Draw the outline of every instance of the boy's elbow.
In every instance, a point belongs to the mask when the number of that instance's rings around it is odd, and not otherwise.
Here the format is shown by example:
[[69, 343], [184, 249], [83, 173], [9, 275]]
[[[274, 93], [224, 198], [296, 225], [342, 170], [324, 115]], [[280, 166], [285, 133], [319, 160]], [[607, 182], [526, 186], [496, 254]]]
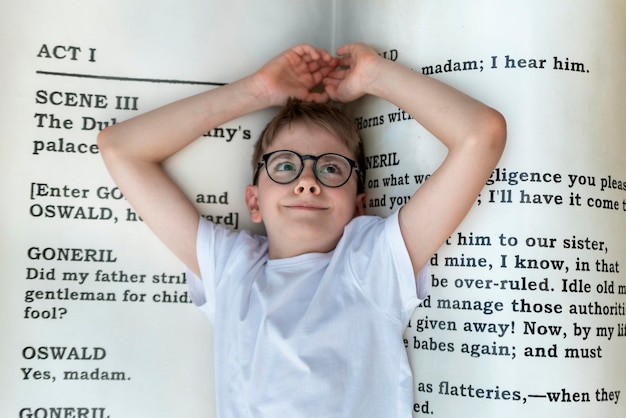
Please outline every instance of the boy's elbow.
[[96, 141], [99, 148], [99, 149], [103, 150], [102, 149], [107, 147], [110, 141], [109, 138], [109, 128], [104, 128], [106, 129], [102, 130], [98, 133]]
[[505, 148], [507, 133], [507, 128], [506, 121], [503, 115], [495, 109], [489, 108], [485, 114], [480, 136], [482, 145], [486, 151], [499, 158]]
[[106, 160], [109, 156], [115, 153], [116, 147], [115, 135], [113, 135], [113, 131], [112, 127], [108, 127], [98, 133], [96, 140], [97, 145], [100, 153], [102, 157]]
[[505, 147], [507, 134], [507, 127], [506, 120], [501, 113], [497, 111], [492, 109], [492, 128], [493, 132], [492, 134], [495, 145], [502, 151]]

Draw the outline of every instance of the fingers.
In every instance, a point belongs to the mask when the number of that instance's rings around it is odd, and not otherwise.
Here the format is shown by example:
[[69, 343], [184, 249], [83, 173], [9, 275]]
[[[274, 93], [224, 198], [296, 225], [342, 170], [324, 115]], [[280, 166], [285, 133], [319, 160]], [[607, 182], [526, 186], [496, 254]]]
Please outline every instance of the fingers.
[[357, 55], [361, 51], [365, 49], [371, 49], [364, 44], [358, 43], [349, 43], [351, 44], [346, 44], [339, 47], [336, 51], [336, 55], [339, 57], [347, 57]]
[[336, 53], [340, 61], [340, 66], [349, 66], [354, 65], [364, 59], [370, 58], [373, 56], [378, 57], [378, 53], [374, 49], [369, 46], [365, 44], [359, 43], [354, 43], [343, 45], [336, 49]]
[[281, 103], [283, 98], [296, 97], [306, 101], [317, 102], [326, 102], [330, 100], [345, 102], [353, 100], [363, 94], [358, 80], [355, 75], [360, 73], [358, 69], [361, 55], [367, 56], [368, 47], [361, 44], [348, 44], [337, 49], [338, 57], [334, 57], [324, 49], [308, 44], [299, 44], [289, 49], [275, 59], [267, 69], [266, 74], [270, 80], [271, 90]]
[[336, 49], [336, 55], [339, 56], [349, 55], [355, 44], [344, 44]]
[[[292, 57], [294, 66], [301, 67], [305, 73], [306, 72], [312, 75], [317, 83], [318, 83], [331, 72], [332, 72], [337, 65], [338, 60], [331, 55], [324, 49], [315, 47], [308, 44], [301, 44], [293, 47], [286, 52], [287, 56], [294, 54], [296, 55]], [[296, 64], [295, 60], [299, 60], [300, 62]]]
[[316, 47], [312, 45], [308, 44], [300, 44], [295, 46], [290, 49], [303, 59], [306, 63], [317, 62], [321, 63], [323, 62], [330, 63], [333, 59], [332, 55], [328, 53], [325, 49]]
[[[313, 86], [309, 85], [309, 91], [305, 98], [306, 101], [324, 102], [331, 100], [342, 102], [349, 102], [355, 100], [366, 93], [364, 81], [368, 80], [366, 74], [370, 72], [373, 62], [372, 58], [379, 58], [375, 50], [364, 44], [354, 43], [340, 46], [336, 51], [337, 57], [331, 56], [326, 50], [306, 44], [297, 45], [291, 50], [296, 54], [301, 65], [305, 65], [307, 74], [312, 78]], [[319, 88], [320, 82], [323, 86], [321, 93]]]
[[310, 102], [321, 103], [325, 103], [329, 101], [330, 99], [329, 93], [325, 91], [323, 92], [309, 92], [307, 96], [305, 97], [304, 101]]

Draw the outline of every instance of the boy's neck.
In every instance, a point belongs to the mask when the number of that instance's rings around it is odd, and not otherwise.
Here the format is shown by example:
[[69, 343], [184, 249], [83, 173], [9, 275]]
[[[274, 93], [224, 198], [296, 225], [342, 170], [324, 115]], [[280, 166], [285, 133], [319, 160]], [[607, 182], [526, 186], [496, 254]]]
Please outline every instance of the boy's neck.
[[268, 236], [269, 255], [269, 259], [284, 259], [312, 253], [328, 253], [333, 251], [336, 247], [342, 234], [337, 237], [330, 237], [326, 239], [318, 239], [305, 241], [304, 239], [294, 240], [296, 241], [282, 240], [279, 243]]

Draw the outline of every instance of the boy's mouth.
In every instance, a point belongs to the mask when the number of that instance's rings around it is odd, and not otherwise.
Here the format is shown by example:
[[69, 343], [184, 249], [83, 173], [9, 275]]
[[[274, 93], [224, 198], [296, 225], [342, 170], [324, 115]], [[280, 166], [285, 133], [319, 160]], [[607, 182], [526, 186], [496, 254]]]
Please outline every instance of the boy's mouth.
[[286, 204], [284, 205], [286, 208], [298, 210], [310, 210], [314, 211], [319, 210], [325, 210], [328, 208], [326, 207], [315, 203], [307, 202], [294, 202], [292, 203]]

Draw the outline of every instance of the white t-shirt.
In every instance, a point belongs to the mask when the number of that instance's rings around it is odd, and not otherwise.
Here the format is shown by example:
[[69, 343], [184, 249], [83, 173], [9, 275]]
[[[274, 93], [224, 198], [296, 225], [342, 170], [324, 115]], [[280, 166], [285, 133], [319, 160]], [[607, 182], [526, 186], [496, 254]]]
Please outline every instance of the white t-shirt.
[[368, 216], [358, 217], [348, 224], [335, 250], [329, 253], [312, 253], [286, 259], [268, 260], [267, 239], [244, 232], [234, 232], [203, 220], [199, 227], [197, 249], [202, 280], [189, 273], [189, 283], [192, 299], [213, 321], [215, 329], [215, 380], [218, 418], [266, 417], [271, 418], [328, 417], [411, 417], [413, 394], [412, 377], [402, 336], [413, 310], [425, 297], [428, 285], [424, 269], [415, 277], [400, 231], [397, 213], [386, 219]]

